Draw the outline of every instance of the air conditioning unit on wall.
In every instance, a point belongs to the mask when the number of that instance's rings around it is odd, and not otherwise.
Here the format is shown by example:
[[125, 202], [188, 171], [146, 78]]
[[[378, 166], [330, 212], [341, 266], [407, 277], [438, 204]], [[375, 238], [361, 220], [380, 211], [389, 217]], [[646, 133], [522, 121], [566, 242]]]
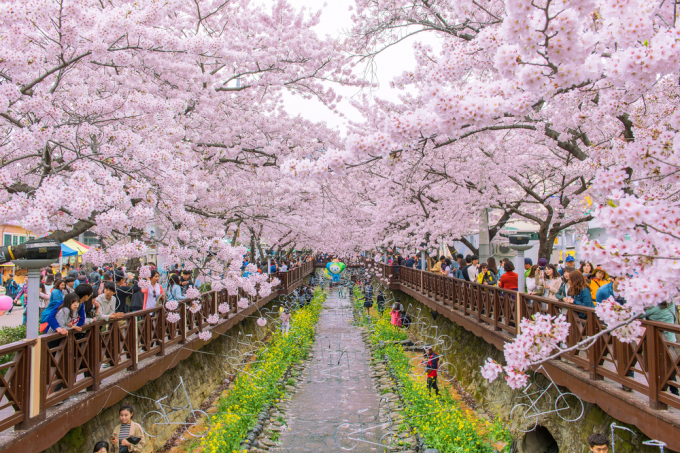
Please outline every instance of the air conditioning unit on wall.
[[517, 256], [517, 252], [509, 247], [508, 245], [499, 244], [495, 243], [491, 243], [490, 251], [493, 256], [501, 256], [506, 257]]

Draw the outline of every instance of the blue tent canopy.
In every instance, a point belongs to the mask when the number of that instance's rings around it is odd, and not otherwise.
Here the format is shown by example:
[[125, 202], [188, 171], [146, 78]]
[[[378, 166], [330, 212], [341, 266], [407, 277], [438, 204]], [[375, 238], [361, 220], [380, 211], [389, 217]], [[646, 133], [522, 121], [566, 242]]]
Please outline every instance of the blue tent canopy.
[[63, 243], [61, 243], [61, 253], [62, 257], [78, 256], [78, 251], [73, 249], [69, 247]]

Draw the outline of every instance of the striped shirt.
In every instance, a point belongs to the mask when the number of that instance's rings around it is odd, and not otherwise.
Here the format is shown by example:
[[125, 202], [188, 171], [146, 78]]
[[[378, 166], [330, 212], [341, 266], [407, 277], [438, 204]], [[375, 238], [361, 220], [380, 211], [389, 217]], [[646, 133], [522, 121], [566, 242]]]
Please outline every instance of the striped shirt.
[[119, 444], [121, 444], [122, 440], [127, 439], [129, 436], [130, 431], [131, 427], [131, 424], [121, 424], [121, 426], [119, 436]]

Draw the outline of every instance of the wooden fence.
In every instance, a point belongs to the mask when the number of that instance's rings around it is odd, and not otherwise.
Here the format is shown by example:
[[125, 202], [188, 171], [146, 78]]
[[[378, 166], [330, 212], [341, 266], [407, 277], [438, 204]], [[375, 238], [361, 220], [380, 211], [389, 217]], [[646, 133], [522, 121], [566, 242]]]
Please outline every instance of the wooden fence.
[[[36, 340], [26, 340], [0, 346], [0, 432], [12, 427], [19, 430], [32, 418], [44, 413], [46, 409], [83, 390], [98, 391], [102, 380], [126, 370], [137, 371], [140, 362], [150, 357], [164, 355], [167, 348], [176, 344], [183, 344], [191, 337], [202, 331], [210, 330], [214, 327], [206, 321], [209, 316], [218, 314], [219, 320], [217, 325], [236, 316], [242, 310], [237, 307], [239, 297], [248, 297], [244, 294], [230, 296], [224, 290], [207, 292], [201, 295], [202, 309], [195, 314], [187, 309], [187, 304], [181, 302], [177, 311], [181, 319], [176, 323], [167, 323], [165, 310], [163, 306], [127, 314], [120, 319], [112, 322], [99, 321], [83, 326], [82, 332], [69, 331], [67, 335], [55, 333], [44, 335]], [[272, 295], [286, 294], [299, 285], [304, 277], [312, 272], [314, 264], [310, 261], [297, 268], [276, 274], [282, 283], [274, 289]], [[219, 313], [218, 306], [223, 303], [229, 303], [228, 313]], [[251, 302], [256, 303], [263, 299], [250, 296]]]
[[[540, 313], [552, 316], [564, 314], [570, 327], [566, 346], [571, 347], [607, 329], [595, 313], [594, 309], [529, 295], [492, 286], [483, 285], [402, 266], [390, 266], [380, 263], [375, 263], [389, 279], [392, 287], [406, 287], [426, 297], [441, 307], [500, 334], [506, 339], [515, 337], [518, 333], [518, 320]], [[680, 382], [676, 379], [680, 372], [679, 344], [680, 326], [668, 323], [643, 320], [644, 334], [638, 343], [623, 343], [609, 333], [601, 336], [587, 348], [563, 354], [561, 358], [588, 372], [590, 379], [598, 381], [606, 378], [648, 396], [650, 408], [661, 410], [672, 407], [680, 410], [680, 397], [671, 393], [670, 388], [680, 388]]]

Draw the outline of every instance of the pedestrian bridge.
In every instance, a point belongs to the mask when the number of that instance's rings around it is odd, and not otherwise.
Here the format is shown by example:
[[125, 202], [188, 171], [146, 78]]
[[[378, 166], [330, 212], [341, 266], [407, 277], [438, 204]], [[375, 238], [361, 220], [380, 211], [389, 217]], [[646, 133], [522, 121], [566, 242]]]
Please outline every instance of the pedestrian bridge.
[[[203, 347], [206, 342], [199, 338], [198, 333], [207, 331], [223, 333], [280, 295], [288, 294], [302, 284], [303, 278], [313, 272], [313, 265], [310, 261], [297, 268], [275, 274], [282, 282], [268, 297], [249, 297], [253, 304], [242, 310], [237, 304], [238, 299], [247, 295], [229, 296], [226, 291], [212, 291], [202, 294], [202, 309], [195, 314], [187, 309], [177, 309], [181, 317], [177, 323], [167, 323], [163, 306], [128, 314], [114, 322], [97, 322], [83, 326], [82, 335], [75, 336], [72, 330], [65, 336], [57, 333], [42, 336], [38, 339], [17, 342], [0, 347], [0, 450], [31, 452], [42, 451], [54, 444], [71, 429], [82, 425], [92, 419], [103, 409], [118, 403], [127, 395], [159, 377]], [[78, 401], [69, 407], [68, 414], [58, 413], [55, 406], [77, 393]], [[220, 313], [217, 306], [228, 302], [228, 313]], [[208, 324], [207, 317], [217, 315], [219, 319], [217, 324]]]
[[[680, 444], [680, 398], [669, 391], [670, 386], [680, 387], [680, 380], [675, 380], [680, 373], [680, 342], [680, 325], [644, 320], [645, 333], [638, 344], [623, 344], [610, 334], [603, 334], [586, 350], [576, 350], [562, 355], [561, 359], [550, 361], [543, 366], [556, 384], [564, 386], [583, 400], [596, 404], [614, 418], [636, 426], [650, 438], [661, 440], [675, 450]], [[518, 320], [539, 313], [552, 315], [565, 314], [571, 326], [568, 341], [569, 347], [606, 329], [605, 325], [596, 317], [593, 309], [461, 280], [411, 268], [374, 263], [378, 266], [382, 275], [389, 279], [389, 288], [405, 293], [501, 350], [518, 334]], [[670, 341], [666, 333], [674, 333], [677, 341]], [[625, 392], [620, 386], [630, 387], [634, 392]], [[586, 314], [585, 320], [578, 314]]]

